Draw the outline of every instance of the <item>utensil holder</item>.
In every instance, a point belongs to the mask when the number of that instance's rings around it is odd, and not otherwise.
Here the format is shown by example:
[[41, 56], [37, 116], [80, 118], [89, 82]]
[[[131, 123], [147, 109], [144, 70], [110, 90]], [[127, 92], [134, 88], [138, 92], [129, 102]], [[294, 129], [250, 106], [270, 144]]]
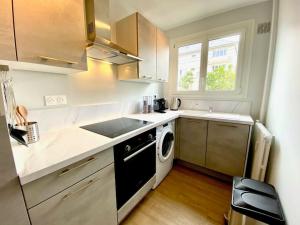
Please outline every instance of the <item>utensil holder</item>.
[[37, 122], [28, 122], [28, 125], [22, 126], [17, 126], [18, 129], [25, 130], [27, 131], [27, 136], [26, 134], [27, 140], [27, 144], [29, 144], [36, 143], [40, 138], [38, 124]]
[[39, 132], [38, 123], [36, 122], [29, 122], [27, 126], [26, 127], [27, 132], [28, 144], [34, 143], [38, 141], [39, 141], [40, 137]]

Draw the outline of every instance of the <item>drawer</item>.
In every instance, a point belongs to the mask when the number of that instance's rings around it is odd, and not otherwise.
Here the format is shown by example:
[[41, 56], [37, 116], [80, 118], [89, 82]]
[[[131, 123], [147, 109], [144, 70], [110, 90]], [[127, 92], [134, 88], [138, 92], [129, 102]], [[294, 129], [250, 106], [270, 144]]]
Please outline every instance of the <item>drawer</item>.
[[114, 164], [110, 164], [110, 165], [95, 173], [81, 181], [34, 207], [28, 210], [32, 225], [112, 225], [117, 225], [117, 211], [116, 202], [115, 185]]
[[27, 206], [27, 208], [31, 208], [36, 205], [60, 192], [78, 182], [90, 175], [96, 172], [110, 164], [114, 162], [113, 155], [113, 149], [111, 148], [73, 164], [41, 178], [24, 185], [23, 190]]

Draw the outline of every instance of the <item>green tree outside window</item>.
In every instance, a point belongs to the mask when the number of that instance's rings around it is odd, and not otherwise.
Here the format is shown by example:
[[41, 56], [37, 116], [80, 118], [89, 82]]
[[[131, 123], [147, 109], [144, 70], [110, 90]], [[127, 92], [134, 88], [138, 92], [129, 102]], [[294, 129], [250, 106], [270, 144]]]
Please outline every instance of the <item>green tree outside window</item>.
[[234, 90], [235, 88], [236, 72], [232, 69], [232, 65], [228, 65], [228, 68], [224, 68], [226, 67], [223, 65], [210, 72], [207, 73], [206, 84], [206, 90], [215, 91], [223, 91]]
[[193, 72], [194, 71], [190, 70], [188, 71], [181, 77], [180, 82], [179, 84], [182, 89], [189, 90], [192, 85], [194, 82], [194, 77]]

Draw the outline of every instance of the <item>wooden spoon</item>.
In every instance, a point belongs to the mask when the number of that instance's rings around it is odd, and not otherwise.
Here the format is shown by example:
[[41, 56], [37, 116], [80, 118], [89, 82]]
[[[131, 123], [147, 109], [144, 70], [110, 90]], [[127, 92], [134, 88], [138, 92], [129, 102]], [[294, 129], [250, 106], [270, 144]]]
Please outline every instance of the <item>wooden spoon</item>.
[[16, 108], [15, 113], [16, 117], [14, 118], [16, 118], [17, 126], [22, 126], [23, 124], [23, 119], [17, 110]]
[[17, 105], [17, 110], [20, 115], [24, 120], [25, 125], [27, 126], [28, 124], [27, 118], [28, 114], [28, 111], [26, 107], [24, 106], [20, 106], [22, 105], [18, 106]]

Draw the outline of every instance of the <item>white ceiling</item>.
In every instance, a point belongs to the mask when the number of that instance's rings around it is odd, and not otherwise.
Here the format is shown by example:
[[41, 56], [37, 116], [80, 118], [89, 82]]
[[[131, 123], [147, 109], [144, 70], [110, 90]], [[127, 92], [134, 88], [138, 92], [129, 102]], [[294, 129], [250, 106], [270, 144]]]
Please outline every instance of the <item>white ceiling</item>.
[[166, 30], [182, 25], [216, 14], [245, 6], [262, 2], [267, 0], [110, 0], [110, 16], [112, 21], [116, 21], [125, 17], [137, 11], [139, 12], [147, 18], [153, 23], [162, 29]]

